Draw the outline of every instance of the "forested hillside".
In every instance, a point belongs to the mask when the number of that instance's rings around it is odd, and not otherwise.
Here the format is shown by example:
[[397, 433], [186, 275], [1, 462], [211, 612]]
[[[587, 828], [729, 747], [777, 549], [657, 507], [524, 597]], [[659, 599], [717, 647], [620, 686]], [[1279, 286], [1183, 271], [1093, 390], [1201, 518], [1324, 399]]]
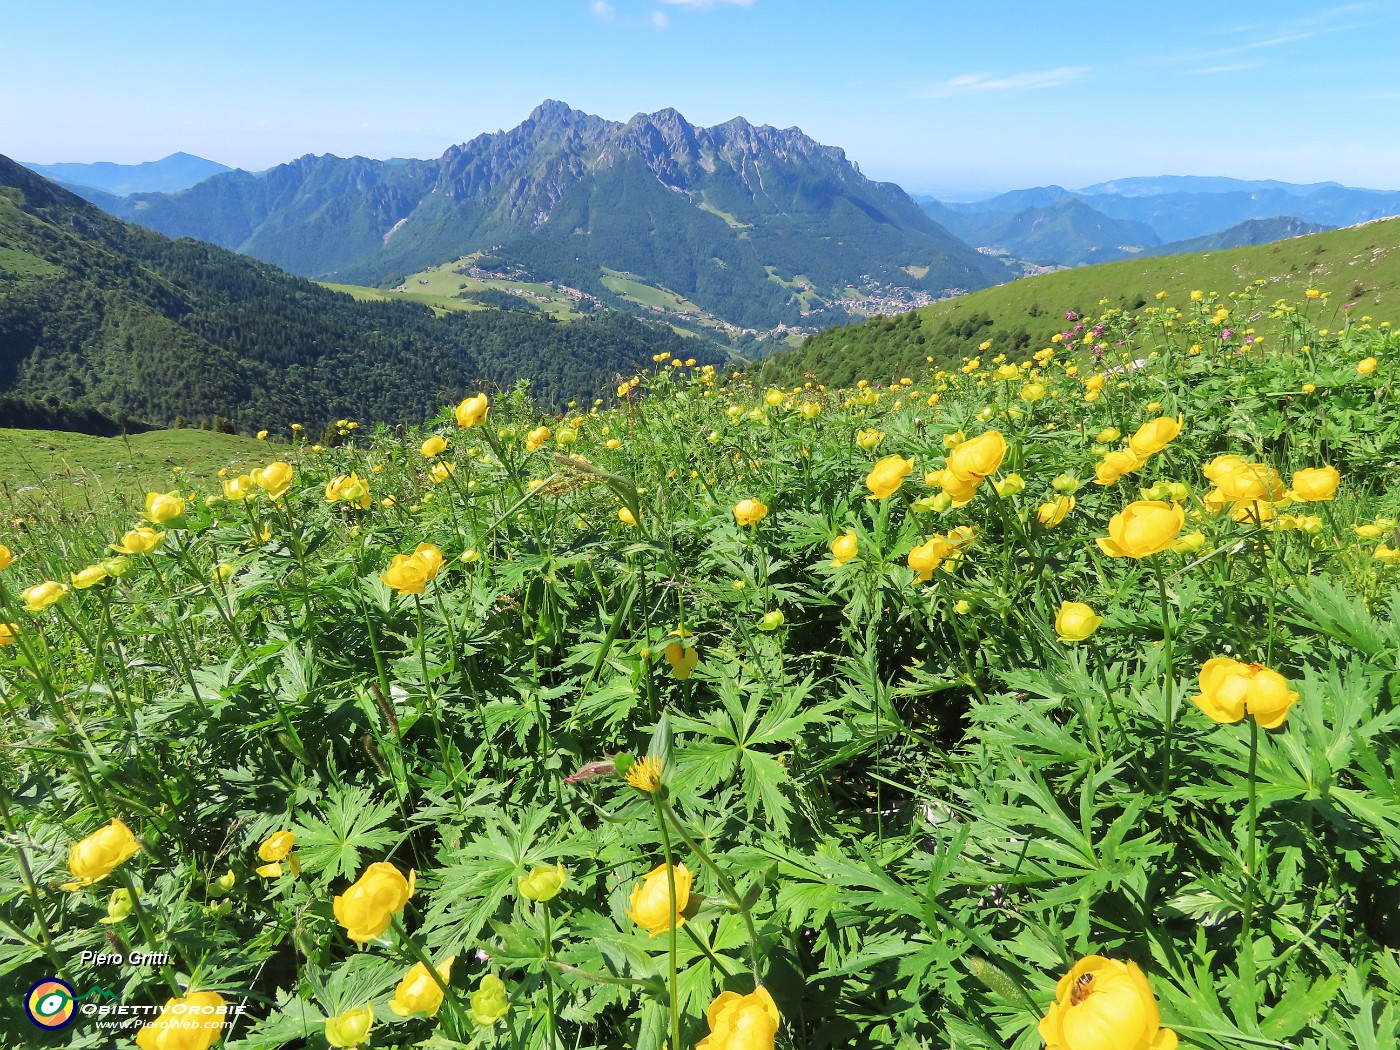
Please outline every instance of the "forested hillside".
[[392, 422], [420, 418], [469, 388], [509, 386], [529, 378], [535, 395], [549, 405], [602, 391], [662, 350], [713, 362], [717, 352], [665, 329], [616, 313], [565, 324], [517, 311], [485, 310], [437, 318], [429, 309], [408, 304], [359, 302], [264, 264], [192, 239], [174, 240], [113, 220], [81, 199], [0, 157], [0, 393], [75, 419], [88, 410], [163, 425], [178, 418], [251, 430], [301, 423], [309, 427], [348, 416]]

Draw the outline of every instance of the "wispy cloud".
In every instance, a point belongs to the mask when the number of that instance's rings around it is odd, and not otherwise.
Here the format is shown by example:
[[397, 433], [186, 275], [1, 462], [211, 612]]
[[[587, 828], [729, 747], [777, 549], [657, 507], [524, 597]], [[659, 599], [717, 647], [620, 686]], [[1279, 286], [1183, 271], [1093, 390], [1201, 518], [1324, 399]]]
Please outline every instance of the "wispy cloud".
[[604, 0], [594, 0], [590, 5], [590, 9], [594, 15], [604, 21], [612, 21], [615, 15], [615, 7]]
[[718, 6], [729, 5], [745, 7], [752, 6], [757, 0], [659, 0], [664, 4], [696, 10], [709, 10]]
[[1265, 64], [1261, 61], [1250, 61], [1237, 63], [1205, 67], [1188, 70], [1187, 72], [1197, 75], [1210, 75], [1225, 74], [1258, 68]]
[[[1349, 3], [1319, 11], [1307, 16], [1265, 24], [1234, 25], [1223, 31], [1223, 35], [1249, 38], [1231, 46], [1205, 50], [1183, 51], [1157, 56], [1167, 64], [1190, 63], [1223, 59], [1304, 42], [1323, 36], [1356, 31], [1394, 18], [1397, 5], [1392, 2], [1382, 3]], [[1376, 18], [1383, 10], [1389, 13]]]
[[1004, 76], [986, 72], [964, 74], [956, 76], [918, 92], [918, 97], [927, 99], [948, 97], [986, 91], [1015, 91], [1036, 90], [1060, 86], [1081, 78], [1090, 71], [1087, 67], [1060, 67], [1049, 70], [1008, 75]]
[[667, 28], [670, 23], [669, 17], [664, 12], [657, 10], [652, 13], [650, 17], [650, 21], [653, 27], [659, 31]]

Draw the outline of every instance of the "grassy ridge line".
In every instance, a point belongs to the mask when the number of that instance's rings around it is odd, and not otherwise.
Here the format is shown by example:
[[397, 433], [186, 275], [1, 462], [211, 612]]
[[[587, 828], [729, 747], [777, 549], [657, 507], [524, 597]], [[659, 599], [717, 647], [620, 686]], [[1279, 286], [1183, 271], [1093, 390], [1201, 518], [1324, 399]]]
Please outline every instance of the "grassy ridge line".
[[[1181, 256], [1133, 259], [1026, 278], [945, 301], [906, 314], [897, 334], [890, 332], [890, 320], [876, 319], [819, 333], [793, 352], [772, 357], [764, 366], [763, 376], [773, 382], [795, 381], [808, 372], [827, 384], [850, 384], [859, 378], [884, 379], [906, 374], [936, 350], [953, 351], [933, 338], [982, 314], [992, 319], [971, 341], [993, 338], [1000, 332], [1024, 331], [1038, 349], [1061, 328], [1065, 310], [1093, 311], [1101, 298], [1111, 305], [1131, 309], [1151, 301], [1158, 292], [1168, 292], [1166, 303], [1180, 305], [1192, 289], [1226, 292], [1259, 279], [1268, 282], [1263, 299], [1299, 298], [1309, 286], [1329, 293], [1337, 327], [1342, 324], [1341, 304], [1355, 301], [1351, 314], [1395, 315], [1400, 302], [1400, 217], [1264, 245]], [[915, 345], [916, 335], [924, 335], [926, 342]], [[1267, 317], [1258, 327], [1266, 331]]]
[[112, 504], [151, 490], [161, 491], [175, 486], [176, 468], [183, 484], [210, 480], [224, 466], [241, 471], [281, 456], [283, 447], [245, 437], [198, 430], [168, 430], [114, 438], [41, 430], [0, 429], [0, 512], [18, 513], [65, 508], [113, 509]]

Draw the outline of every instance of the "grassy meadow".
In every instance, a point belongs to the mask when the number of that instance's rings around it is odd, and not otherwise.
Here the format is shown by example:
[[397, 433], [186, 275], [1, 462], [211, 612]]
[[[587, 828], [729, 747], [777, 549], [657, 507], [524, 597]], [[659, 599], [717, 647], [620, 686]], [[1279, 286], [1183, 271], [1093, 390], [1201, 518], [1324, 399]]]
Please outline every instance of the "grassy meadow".
[[[3, 1045], [276, 1048], [990, 1048], [1100, 1050], [1389, 1048], [1400, 1044], [1400, 513], [1397, 337], [1383, 319], [1338, 310], [1316, 285], [1216, 293], [1171, 284], [1139, 308], [1040, 301], [1065, 319], [1051, 339], [1014, 351], [991, 338], [972, 356], [830, 389], [815, 381], [780, 388], [663, 357], [603, 401], [546, 418], [524, 394], [472, 397], [407, 433], [342, 425], [337, 445], [256, 443], [256, 466], [215, 470], [207, 447], [158, 472], [138, 498], [0, 522], [0, 819], [0, 974], [36, 994], [0, 1005]], [[88, 1013], [46, 1034], [25, 1018], [96, 988], [159, 1010], [105, 1029]], [[158, 953], [138, 966], [98, 954]]]

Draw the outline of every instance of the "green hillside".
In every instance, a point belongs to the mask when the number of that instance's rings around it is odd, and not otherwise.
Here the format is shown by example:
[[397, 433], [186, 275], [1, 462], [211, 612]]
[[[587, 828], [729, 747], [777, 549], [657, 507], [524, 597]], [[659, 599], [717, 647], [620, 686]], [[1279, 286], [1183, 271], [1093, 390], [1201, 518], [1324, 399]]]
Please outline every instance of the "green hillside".
[[4, 413], [6, 403], [169, 425], [178, 418], [251, 432], [299, 422], [316, 431], [328, 421], [347, 416], [393, 423], [421, 417], [479, 385], [506, 389], [527, 378], [537, 399], [555, 405], [608, 390], [655, 354], [666, 351], [718, 361], [714, 348], [692, 346], [663, 325], [645, 325], [624, 314], [605, 312], [566, 326], [537, 311], [482, 309], [439, 317], [422, 304], [361, 302], [250, 259], [188, 238], [177, 241], [116, 221], [81, 199], [0, 156], [0, 396], [0, 425], [33, 425], [34, 412]]
[[129, 504], [131, 498], [146, 492], [195, 483], [209, 484], [219, 469], [227, 468], [236, 473], [266, 463], [269, 457], [286, 453], [277, 446], [242, 436], [187, 429], [158, 431], [116, 438], [42, 430], [0, 429], [0, 513], [9, 518], [34, 512], [51, 513], [55, 505], [67, 508], [87, 506], [100, 510]]
[[[791, 383], [810, 377], [827, 384], [848, 384], [862, 378], [887, 381], [910, 373], [931, 358], [945, 365], [976, 354], [979, 344], [991, 339], [1000, 351], [1037, 350], [1066, 328], [1065, 313], [1097, 311], [1101, 299], [1108, 306], [1135, 310], [1165, 291], [1165, 304], [1181, 304], [1193, 290], [1226, 292], [1259, 280], [1264, 304], [1283, 297], [1300, 298], [1308, 287], [1327, 293], [1322, 324], [1337, 327], [1371, 313], [1394, 316], [1400, 308], [1400, 217], [1265, 245], [1189, 255], [1135, 259], [1026, 278], [936, 304], [898, 317], [881, 318], [821, 332], [797, 349], [765, 360], [760, 373], [766, 382]], [[1268, 334], [1273, 319], [1264, 311], [1248, 318], [1261, 334]]]

